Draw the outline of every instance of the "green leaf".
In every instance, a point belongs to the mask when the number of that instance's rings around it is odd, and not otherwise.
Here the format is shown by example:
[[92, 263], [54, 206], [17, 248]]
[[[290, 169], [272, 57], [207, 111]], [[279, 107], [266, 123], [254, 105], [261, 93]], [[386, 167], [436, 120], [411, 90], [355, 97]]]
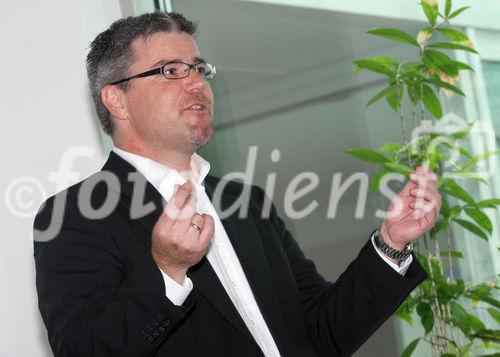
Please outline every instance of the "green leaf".
[[475, 316], [466, 312], [464, 308], [455, 302], [451, 301], [450, 304], [453, 319], [455, 323], [466, 335], [470, 335], [472, 331], [477, 333], [484, 330], [485, 328], [484, 324]]
[[450, 284], [446, 282], [440, 283], [442, 284], [437, 285], [437, 294], [438, 302], [443, 305], [448, 304], [451, 300], [459, 298], [465, 291], [465, 285], [463, 280], [458, 280], [457, 283], [452, 283]]
[[425, 14], [431, 25], [434, 26], [436, 25], [437, 15], [438, 17], [438, 12], [437, 1], [435, 5], [430, 5], [424, 1], [421, 2]]
[[452, 14], [448, 16], [448, 19], [451, 19], [461, 14], [461, 13], [471, 7], [469, 6], [466, 6], [462, 7], [453, 12]]
[[407, 89], [408, 95], [412, 103], [415, 105], [420, 101], [420, 85], [418, 84], [413, 85], [408, 83], [407, 84]]
[[486, 185], [489, 185], [488, 181], [487, 181], [482, 177], [480, 175], [473, 172], [447, 172], [443, 175], [446, 177], [464, 179], [469, 179], [473, 180], [478, 181]]
[[390, 39], [396, 41], [406, 43], [414, 46], [419, 47], [418, 43], [413, 37], [406, 33], [398, 29], [386, 28], [375, 28], [367, 31], [367, 33], [378, 36]]
[[471, 342], [459, 349], [459, 356], [471, 356], [471, 351], [474, 344]]
[[413, 322], [412, 313], [417, 303], [417, 301], [414, 296], [408, 296], [405, 301], [401, 304], [399, 308], [396, 310], [395, 315], [399, 318], [405, 321], [410, 325], [413, 325]]
[[385, 96], [397, 86], [393, 85], [391, 86], [390, 86], [377, 93], [374, 97], [370, 99], [366, 106], [367, 107], [381, 99], [381, 98]]
[[481, 153], [475, 156], [471, 159], [466, 162], [462, 167], [461, 171], [465, 171], [474, 166], [478, 163], [492, 156], [494, 156], [500, 154], [500, 150], [496, 150], [494, 151], [489, 151]]
[[399, 143], [386, 143], [380, 147], [379, 150], [385, 152], [396, 153], [400, 152], [403, 148], [401, 144]]
[[389, 172], [393, 172], [400, 173], [408, 177], [409, 174], [414, 171], [413, 169], [405, 165], [397, 163], [389, 162], [390, 163], [385, 163], [384, 166]]
[[386, 68], [397, 70], [397, 68], [399, 65], [399, 63], [397, 61], [390, 57], [384, 56], [378, 56], [376, 57], [372, 57], [371, 60], [385, 66]]
[[449, 251], [445, 252], [441, 252], [441, 256], [447, 257], [450, 256], [454, 258], [459, 258], [463, 259], [464, 257], [462, 253], [461, 252], [453, 251]]
[[500, 302], [492, 297], [490, 296], [482, 296], [481, 298], [480, 296], [478, 300], [480, 300], [498, 308], [500, 308]]
[[484, 229], [491, 235], [493, 230], [492, 223], [489, 217], [484, 213], [478, 209], [473, 207], [465, 207], [464, 210], [467, 215], [475, 221], [478, 225]]
[[488, 341], [500, 343], [500, 330], [493, 330], [485, 329], [471, 336], [478, 338], [484, 341]]
[[422, 59], [424, 63], [428, 68], [432, 68], [436, 67], [447, 74], [452, 77], [456, 77], [458, 74], [458, 69], [454, 61], [450, 57], [443, 53], [443, 52], [431, 49], [425, 49]]
[[415, 61], [411, 62], [407, 62], [401, 65], [400, 72], [407, 77], [421, 76], [420, 75], [420, 70], [422, 66], [421, 62], [419, 61]]
[[375, 175], [372, 179], [370, 185], [370, 191], [372, 192], [376, 192], [378, 189], [380, 185], [380, 182], [384, 175], [390, 172], [385, 169], [383, 169], [378, 172]]
[[485, 327], [484, 323], [475, 316], [474, 315], [470, 315], [469, 319], [469, 323], [474, 331], [478, 332], [484, 330], [485, 328]]
[[458, 327], [467, 335], [471, 332], [471, 329], [468, 323], [468, 317], [467, 319], [468, 314], [463, 307], [458, 304], [455, 302], [451, 302], [450, 305], [451, 311], [455, 325]]
[[370, 59], [363, 59], [359, 60], [356, 60], [352, 62], [357, 65], [359, 69], [354, 69], [356, 70], [365, 69], [373, 71], [382, 74], [392, 76], [395, 72], [388, 68], [386, 66], [379, 63]]
[[456, 61], [452, 61], [452, 64], [455, 65], [458, 70], [469, 70], [473, 72], [474, 72], [473, 68], [471, 67], [467, 64], [462, 62]]
[[439, 88], [444, 88], [453, 91], [453, 92], [462, 96], [465, 96], [465, 94], [457, 87], [448, 83], [447, 83], [435, 78], [432, 78], [425, 81], [431, 83], [435, 86]]
[[471, 159], [475, 156], [466, 149], [458, 145], [451, 139], [444, 141], [441, 144], [451, 149], [453, 149], [457, 151], [462, 155], [467, 157], [467, 158]]
[[487, 308], [487, 310], [491, 317], [499, 324], [500, 324], [500, 311], [499, 309], [491, 308]]
[[413, 340], [404, 350], [401, 355], [401, 357], [409, 357], [412, 355], [416, 348], [420, 340], [420, 338], [416, 338], [418, 339]]
[[423, 93], [423, 101], [425, 106], [429, 111], [432, 115], [438, 119], [442, 118], [443, 114], [442, 109], [440, 102], [438, 98], [429, 86], [425, 85], [424, 84]]
[[460, 206], [452, 206], [450, 210], [450, 218], [454, 218], [458, 217], [461, 213], [462, 211], [462, 207]]
[[474, 48], [464, 45], [455, 43], [445, 42], [437, 42], [427, 46], [430, 48], [452, 49], [455, 50], [462, 50], [478, 54], [478, 53]]
[[446, 193], [452, 196], [460, 199], [470, 204], [474, 204], [474, 198], [457, 183], [453, 180], [448, 178], [443, 180], [441, 184], [440, 189]]
[[449, 225], [449, 220], [446, 218], [444, 218], [437, 221], [434, 228], [436, 233], [443, 231], [447, 229]]
[[493, 286], [488, 285], [484, 283], [482, 283], [470, 288], [469, 293], [471, 299], [478, 301], [482, 301], [487, 303], [495, 307], [500, 309], [500, 302], [494, 298], [493, 298], [491, 294], [491, 290], [493, 289]]
[[461, 140], [466, 139], [469, 133], [474, 126], [475, 124], [475, 122], [471, 122], [466, 125], [466, 128], [455, 132], [451, 134], [451, 137], [454, 139]]
[[452, 219], [464, 228], [479, 237], [485, 240], [488, 240], [488, 238], [484, 232], [476, 225], [472, 222], [461, 219], [455, 218], [457, 219]]
[[389, 91], [388, 91], [386, 95], [386, 99], [391, 108], [396, 112], [398, 112], [401, 99], [401, 96], [396, 86], [395, 86]]
[[500, 206], [500, 199], [498, 198], [491, 198], [493, 199], [488, 199], [477, 202], [474, 203], [474, 206], [478, 208], [496, 208], [496, 206]]
[[438, 28], [437, 30], [443, 34], [445, 36], [455, 42], [467, 41], [469, 40], [468, 36], [463, 32], [455, 29], [449, 28]]
[[357, 158], [370, 163], [381, 164], [389, 162], [389, 159], [383, 155], [373, 150], [365, 148], [352, 148], [347, 150], [347, 154], [349, 154]]
[[449, 217], [450, 213], [450, 207], [448, 201], [444, 195], [441, 198], [441, 208], [440, 212], [443, 216], [448, 217]]
[[447, 18], [450, 14], [452, 6], [452, 1], [450, 0], [446, 0], [445, 9], [445, 15]]
[[417, 306], [417, 312], [421, 319], [422, 326], [423, 326], [425, 330], [425, 334], [428, 334], [432, 329], [434, 325], [434, 316], [431, 307], [428, 303], [424, 302], [423, 302], [418, 305]]

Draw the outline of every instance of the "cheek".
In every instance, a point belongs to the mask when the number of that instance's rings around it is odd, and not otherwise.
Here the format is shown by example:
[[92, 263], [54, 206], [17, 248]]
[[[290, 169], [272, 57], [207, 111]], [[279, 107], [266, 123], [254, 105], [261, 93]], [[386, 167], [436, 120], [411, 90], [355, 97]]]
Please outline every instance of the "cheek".
[[214, 101], [214, 97], [213, 92], [209, 83], [206, 87], [205, 92], [205, 96], [211, 100], [212, 102]]

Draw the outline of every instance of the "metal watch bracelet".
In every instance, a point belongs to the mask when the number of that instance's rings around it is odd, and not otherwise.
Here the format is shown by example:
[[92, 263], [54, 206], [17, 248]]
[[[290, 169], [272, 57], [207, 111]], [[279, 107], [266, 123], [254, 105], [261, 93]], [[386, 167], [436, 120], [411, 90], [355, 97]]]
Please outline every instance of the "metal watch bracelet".
[[393, 259], [400, 260], [406, 260], [411, 254], [413, 250], [413, 246], [411, 243], [406, 245], [405, 250], [401, 251], [397, 250], [386, 244], [383, 240], [381, 236], [380, 228], [378, 228], [373, 232], [374, 240], [375, 244], [378, 249], [387, 256]]

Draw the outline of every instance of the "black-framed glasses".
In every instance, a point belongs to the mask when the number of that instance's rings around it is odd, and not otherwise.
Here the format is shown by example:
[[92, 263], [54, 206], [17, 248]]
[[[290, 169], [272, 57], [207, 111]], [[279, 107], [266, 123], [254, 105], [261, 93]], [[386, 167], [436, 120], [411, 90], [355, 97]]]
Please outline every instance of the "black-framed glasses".
[[132, 79], [146, 77], [158, 74], [162, 74], [168, 79], [180, 79], [188, 77], [192, 68], [195, 71], [206, 79], [213, 79], [216, 73], [216, 69], [214, 65], [210, 63], [206, 62], [199, 62], [192, 64], [190, 64], [178, 61], [173, 61], [167, 63], [160, 67], [122, 79], [109, 83], [111, 85], [116, 85], [128, 81]]

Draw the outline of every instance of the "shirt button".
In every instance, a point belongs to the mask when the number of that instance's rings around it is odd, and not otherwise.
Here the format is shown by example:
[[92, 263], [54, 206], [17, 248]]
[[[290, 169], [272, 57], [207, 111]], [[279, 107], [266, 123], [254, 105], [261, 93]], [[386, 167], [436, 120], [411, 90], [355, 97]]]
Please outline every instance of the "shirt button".
[[235, 282], [231, 280], [230, 282], [230, 286], [233, 288], [237, 287], [236, 286]]

